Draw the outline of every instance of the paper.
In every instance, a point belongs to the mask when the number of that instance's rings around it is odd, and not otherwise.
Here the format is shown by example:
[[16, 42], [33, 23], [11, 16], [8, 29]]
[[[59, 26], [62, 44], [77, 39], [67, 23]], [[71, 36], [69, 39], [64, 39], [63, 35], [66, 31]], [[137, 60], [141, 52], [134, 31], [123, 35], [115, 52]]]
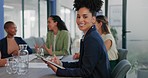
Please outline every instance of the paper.
[[29, 68], [48, 68], [47, 64], [43, 63], [29, 63]]
[[[60, 60], [62, 60], [64, 56], [55, 56]], [[49, 59], [53, 57], [54, 56], [49, 56], [45, 59]]]
[[40, 58], [41, 58], [45, 61], [47, 61], [47, 62], [52, 64], [53, 65], [62, 69], [66, 69], [65, 68], [53, 62], [52, 62], [49, 60], [38, 54], [35, 55]]

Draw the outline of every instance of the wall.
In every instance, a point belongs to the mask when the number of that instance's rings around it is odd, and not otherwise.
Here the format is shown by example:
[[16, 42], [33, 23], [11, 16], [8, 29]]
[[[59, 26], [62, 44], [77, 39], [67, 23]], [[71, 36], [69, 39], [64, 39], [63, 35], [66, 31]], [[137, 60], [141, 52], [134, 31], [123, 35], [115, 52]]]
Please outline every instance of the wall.
[[[138, 69], [138, 65], [137, 64], [141, 65], [140, 64], [144, 66], [144, 64], [148, 64], [148, 60], [147, 62], [148, 56], [148, 36], [147, 31], [148, 25], [147, 21], [148, 23], [148, 4], [147, 6], [148, 0], [127, 0], [127, 17], [126, 22], [127, 22], [126, 24], [127, 28], [126, 26], [127, 31], [132, 31], [129, 33], [127, 33], [127, 42], [128, 56], [127, 54], [128, 58], [128, 59], [131, 63], [133, 67], [133, 69], [131, 69], [130, 76], [129, 74], [127, 78], [136, 78], [136, 72], [135, 74], [136, 70], [134, 69]], [[118, 27], [114, 27], [116, 28], [118, 32], [118, 36], [119, 40], [118, 41], [118, 45], [116, 46], [121, 47], [122, 35], [122, 27], [120, 26]], [[121, 6], [122, 6], [122, 1], [124, 0], [110, 0], [109, 4], [109, 8], [112, 6], [116, 5]], [[114, 14], [113, 18], [109, 18], [112, 19], [113, 19], [119, 16], [115, 15]], [[109, 14], [111, 13], [111, 9], [110, 9]], [[120, 7], [121, 9], [123, 8], [121, 7]]]
[[57, 13], [56, 11], [57, 15], [60, 15], [60, 7], [63, 6], [64, 6], [70, 9], [73, 9], [73, 0], [56, 0], [57, 4], [56, 7], [57, 5], [56, 9]]
[[4, 37], [4, 27], [3, 29], [4, 23], [4, 7], [3, 9], [4, 0], [0, 0], [0, 39]]

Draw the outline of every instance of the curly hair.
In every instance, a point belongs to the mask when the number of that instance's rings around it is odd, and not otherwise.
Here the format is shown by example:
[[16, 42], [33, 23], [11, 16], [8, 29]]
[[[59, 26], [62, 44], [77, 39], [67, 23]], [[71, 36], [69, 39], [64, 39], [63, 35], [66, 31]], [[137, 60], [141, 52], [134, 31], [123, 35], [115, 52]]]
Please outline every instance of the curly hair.
[[75, 0], [73, 6], [74, 6], [74, 10], [78, 11], [79, 9], [84, 7], [88, 8], [90, 12], [91, 12], [93, 16], [96, 16], [96, 11], [97, 13], [100, 9], [101, 11], [102, 4], [103, 6], [103, 1], [101, 0]]

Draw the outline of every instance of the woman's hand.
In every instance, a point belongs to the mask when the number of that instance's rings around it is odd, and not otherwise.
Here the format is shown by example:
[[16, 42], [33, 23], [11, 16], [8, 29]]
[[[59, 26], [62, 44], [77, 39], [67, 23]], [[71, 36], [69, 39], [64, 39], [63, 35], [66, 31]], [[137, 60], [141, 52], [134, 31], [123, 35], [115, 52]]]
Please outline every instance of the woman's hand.
[[55, 54], [53, 58], [51, 58], [51, 61], [61, 66], [62, 66], [62, 63], [56, 56]]
[[39, 48], [39, 46], [40, 45], [36, 44], [33, 46], [35, 47], [35, 51], [38, 52]]
[[7, 64], [7, 60], [5, 59], [1, 59], [0, 57], [0, 67], [2, 67], [6, 65]]
[[76, 53], [73, 55], [73, 59], [79, 59], [80, 55], [80, 53]]
[[46, 45], [44, 43], [43, 47], [51, 56], [52, 54], [52, 44], [49, 49], [48, 49]]
[[[62, 63], [54, 54], [54, 57], [50, 59], [50, 61], [55, 63], [59, 65], [62, 65]], [[56, 73], [58, 68], [50, 63], [42, 59], [48, 66], [49, 67]]]

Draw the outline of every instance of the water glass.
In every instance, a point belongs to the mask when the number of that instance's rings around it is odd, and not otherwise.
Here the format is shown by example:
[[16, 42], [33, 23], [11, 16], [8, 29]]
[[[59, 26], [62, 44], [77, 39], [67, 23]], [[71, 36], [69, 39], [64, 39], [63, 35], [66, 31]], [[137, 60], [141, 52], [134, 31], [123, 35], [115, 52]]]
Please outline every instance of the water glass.
[[26, 57], [22, 56], [19, 56], [18, 59], [18, 63], [17, 68], [18, 66], [17, 73], [19, 75], [25, 75], [28, 71], [28, 67], [29, 65], [27, 59], [26, 61]]
[[37, 48], [37, 54], [43, 56], [44, 56], [44, 49], [42, 48]]
[[7, 60], [6, 68], [6, 72], [9, 74], [15, 74], [17, 71], [17, 58], [15, 57], [9, 57]]

